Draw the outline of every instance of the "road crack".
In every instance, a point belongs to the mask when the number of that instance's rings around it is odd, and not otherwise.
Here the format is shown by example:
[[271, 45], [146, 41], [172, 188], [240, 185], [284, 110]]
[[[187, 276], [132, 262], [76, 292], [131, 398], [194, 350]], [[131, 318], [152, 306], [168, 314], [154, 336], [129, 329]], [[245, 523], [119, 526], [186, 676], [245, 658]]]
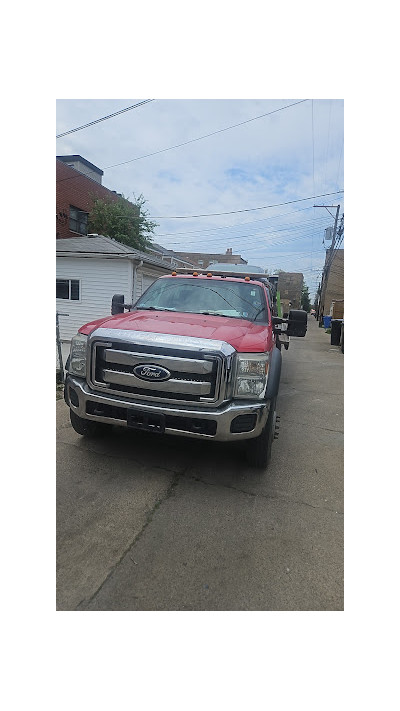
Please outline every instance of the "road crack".
[[85, 598], [79, 602], [75, 609], [76, 611], [85, 610], [100, 592], [109, 579], [113, 576], [116, 570], [123, 560], [132, 550], [152, 521], [155, 514], [162, 504], [172, 496], [181, 478], [186, 471], [181, 474], [175, 473], [169, 486], [164, 496], [157, 500], [148, 514], [147, 513], [146, 520], [141, 529], [130, 544], [122, 554], [114, 565], [111, 570], [97, 589], [89, 598]]
[[334, 513], [338, 515], [344, 515], [344, 512], [326, 507], [322, 506], [314, 505], [308, 502], [287, 498], [283, 496], [274, 496], [269, 494], [255, 493], [247, 491], [235, 486], [209, 482], [205, 481], [198, 477], [193, 476], [192, 479], [207, 486], [219, 486], [222, 488], [230, 489], [251, 497], [258, 498], [262, 498], [268, 500], [272, 500], [281, 501], [288, 504], [295, 504]]
[[[314, 429], [320, 429], [328, 431], [337, 433], [344, 434], [343, 430], [334, 429], [320, 426], [316, 425], [312, 425], [313, 430]], [[292, 424], [300, 426], [309, 427], [311, 426], [308, 423], [292, 421], [285, 418], [284, 419], [284, 423]], [[283, 422], [281, 419], [282, 425], [282, 430], [283, 428]]]

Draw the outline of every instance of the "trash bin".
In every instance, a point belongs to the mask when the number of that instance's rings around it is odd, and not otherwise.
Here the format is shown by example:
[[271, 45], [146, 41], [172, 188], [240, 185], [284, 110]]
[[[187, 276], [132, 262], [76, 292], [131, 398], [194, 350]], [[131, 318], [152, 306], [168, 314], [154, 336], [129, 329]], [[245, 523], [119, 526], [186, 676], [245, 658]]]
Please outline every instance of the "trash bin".
[[323, 324], [326, 329], [330, 327], [331, 325], [331, 316], [324, 316], [323, 319]]
[[330, 338], [331, 345], [340, 346], [341, 328], [343, 319], [332, 319], [331, 322], [331, 340]]

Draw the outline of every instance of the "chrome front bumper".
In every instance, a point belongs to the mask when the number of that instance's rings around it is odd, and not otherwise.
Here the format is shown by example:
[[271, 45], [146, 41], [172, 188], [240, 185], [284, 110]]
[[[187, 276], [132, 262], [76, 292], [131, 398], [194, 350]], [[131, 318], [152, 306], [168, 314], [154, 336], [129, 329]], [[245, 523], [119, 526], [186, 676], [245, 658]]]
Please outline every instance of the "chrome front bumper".
[[[84, 419], [127, 427], [127, 418], [123, 413], [128, 410], [151, 415], [167, 415], [167, 424], [165, 428], [165, 433], [200, 439], [223, 441], [232, 441], [246, 439], [251, 439], [259, 435], [266, 423], [269, 411], [269, 401], [251, 402], [251, 403], [232, 401], [218, 408], [209, 408], [183, 407], [172, 406], [167, 403], [158, 403], [148, 404], [142, 401], [134, 401], [121, 397], [93, 391], [84, 380], [67, 375], [65, 386], [65, 399], [71, 410]], [[211, 434], [190, 431], [182, 426], [182, 422], [192, 422], [196, 420], [215, 423], [215, 433]], [[254, 426], [250, 431], [240, 432], [231, 432], [232, 421], [237, 417], [254, 415]], [[105, 416], [88, 413], [88, 402], [91, 410], [97, 404], [99, 410], [108, 408], [110, 413], [113, 407], [118, 411], [117, 415]], [[177, 418], [175, 422], [179, 425], [179, 430], [174, 424], [173, 418]]]

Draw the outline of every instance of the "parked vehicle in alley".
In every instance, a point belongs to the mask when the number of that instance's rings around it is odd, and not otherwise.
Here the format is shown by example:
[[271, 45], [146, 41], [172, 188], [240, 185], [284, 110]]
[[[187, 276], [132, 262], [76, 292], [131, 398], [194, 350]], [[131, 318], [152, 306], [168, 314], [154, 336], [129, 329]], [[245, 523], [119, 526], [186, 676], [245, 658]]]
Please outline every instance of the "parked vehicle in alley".
[[207, 440], [228, 441], [244, 440], [249, 463], [265, 469], [270, 461], [272, 443], [277, 434], [276, 407], [282, 360], [278, 337], [284, 326], [286, 336], [304, 337], [307, 329], [307, 312], [291, 309], [286, 320], [274, 314], [274, 291], [266, 276], [259, 273], [211, 268], [202, 273], [194, 270], [179, 270], [156, 280], [134, 305], [124, 303], [124, 296], [114, 295], [112, 303], [112, 315], [83, 325], [72, 341], [65, 386], [65, 400], [69, 407], [72, 426], [81, 435], [93, 437], [112, 424], [135, 429]]

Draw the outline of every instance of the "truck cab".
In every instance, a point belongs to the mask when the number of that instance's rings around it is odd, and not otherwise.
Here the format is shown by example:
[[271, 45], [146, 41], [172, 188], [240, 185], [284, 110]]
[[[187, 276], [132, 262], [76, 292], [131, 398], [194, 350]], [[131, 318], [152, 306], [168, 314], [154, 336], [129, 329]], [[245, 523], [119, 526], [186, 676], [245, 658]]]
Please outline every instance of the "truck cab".
[[276, 404], [282, 360], [278, 337], [284, 327], [287, 335], [304, 336], [307, 328], [307, 313], [300, 311], [291, 311], [287, 320], [278, 318], [274, 309], [274, 291], [264, 274], [211, 268], [205, 271], [178, 270], [155, 281], [134, 305], [125, 304], [122, 296], [113, 296], [112, 315], [83, 325], [72, 341], [65, 385], [65, 399], [70, 409], [71, 423], [76, 432], [84, 436], [95, 436], [111, 425], [206, 440], [229, 441], [244, 440], [249, 463], [265, 469], [270, 461], [272, 443], [277, 434]]

